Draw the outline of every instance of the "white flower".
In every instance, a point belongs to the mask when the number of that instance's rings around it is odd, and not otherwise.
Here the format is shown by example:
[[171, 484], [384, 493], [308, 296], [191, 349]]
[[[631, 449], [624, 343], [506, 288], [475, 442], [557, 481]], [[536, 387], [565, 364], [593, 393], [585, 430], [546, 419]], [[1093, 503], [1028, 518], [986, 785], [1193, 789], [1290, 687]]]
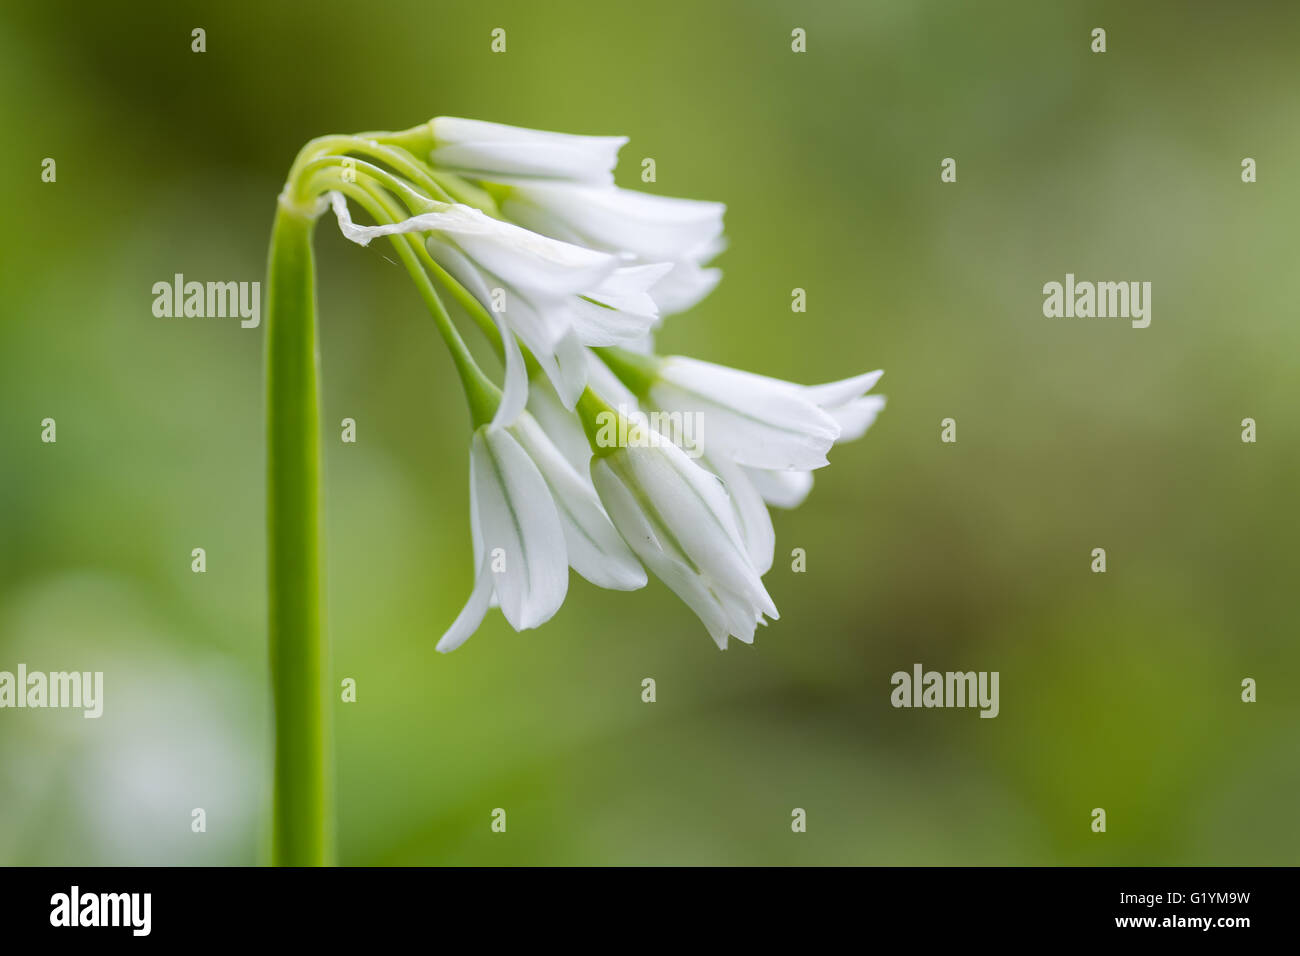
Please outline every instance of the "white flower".
[[498, 187], [500, 210], [511, 219], [538, 232], [562, 240], [631, 257], [635, 261], [672, 263], [673, 268], [651, 290], [661, 316], [687, 310], [710, 293], [722, 276], [720, 270], [702, 267], [722, 250], [724, 204], [648, 194], [624, 189], [563, 182], [510, 181]]
[[593, 183], [613, 183], [612, 171], [619, 150], [627, 141], [627, 137], [604, 137], [564, 134], [454, 117], [439, 117], [430, 121], [435, 144], [430, 160], [436, 166], [477, 179], [519, 176]]
[[489, 607], [498, 605], [516, 632], [541, 625], [559, 609], [567, 593], [568, 565], [597, 586], [622, 590], [638, 589], [647, 583], [646, 573], [612, 525], [591, 483], [575, 470], [526, 411], [507, 429], [493, 423], [479, 428], [471, 440], [471, 532], [476, 576], [474, 588], [464, 609], [436, 646], [445, 653], [461, 645], [479, 627]]
[[632, 428], [643, 432], [625, 445], [597, 457], [591, 467], [594, 484], [617, 529], [640, 559], [694, 610], [720, 648], [725, 648], [729, 635], [751, 643], [756, 626], [767, 616], [774, 619], [779, 616], [745, 548], [727, 495], [718, 479], [689, 459], [682, 450], [658, 434], [633, 423]]
[[471, 530], [475, 564], [475, 584], [467, 604], [436, 646], [445, 653], [461, 645], [479, 626], [495, 596], [509, 624], [517, 631], [536, 627], [550, 619], [563, 603], [568, 583], [565, 541], [557, 510], [543, 476], [516, 439], [500, 426], [484, 425], [472, 435], [470, 455]]
[[773, 470], [810, 470], [828, 465], [826, 454], [840, 434], [840, 425], [810, 397], [792, 383], [675, 355], [662, 361], [657, 382], [650, 387], [650, 400], [662, 410], [701, 415], [702, 442], [711, 459], [724, 457], [740, 465]]
[[498, 200], [502, 213], [527, 228], [559, 239], [602, 250], [627, 253], [648, 261], [692, 259], [711, 250], [722, 236], [725, 204], [661, 196], [614, 187], [603, 188], [567, 182], [510, 182], [505, 185], [504, 193]]
[[[885, 396], [864, 394], [878, 382], [884, 372], [878, 370], [842, 381], [814, 386], [791, 386], [834, 418], [841, 430], [835, 444], [860, 438], [871, 425], [886, 403]], [[805, 500], [813, 485], [812, 471], [779, 471], [745, 467], [741, 469], [751, 484], [769, 505], [788, 509], [797, 507]]]
[[[571, 408], [586, 382], [587, 366], [583, 345], [608, 345], [639, 340], [657, 320], [654, 302], [646, 292], [672, 267], [667, 264], [628, 266], [617, 256], [550, 238], [487, 216], [475, 208], [459, 204], [437, 204], [435, 209], [396, 223], [373, 226], [356, 225], [352, 220], [344, 196], [332, 192], [331, 203], [344, 236], [364, 246], [375, 238], [413, 232], [425, 234], [429, 253], [497, 318], [506, 350], [505, 396], [499, 421], [507, 424], [525, 403], [527, 384], [525, 365], [511, 332], [531, 350], [566, 405]], [[493, 289], [504, 292], [504, 310], [498, 309]]]

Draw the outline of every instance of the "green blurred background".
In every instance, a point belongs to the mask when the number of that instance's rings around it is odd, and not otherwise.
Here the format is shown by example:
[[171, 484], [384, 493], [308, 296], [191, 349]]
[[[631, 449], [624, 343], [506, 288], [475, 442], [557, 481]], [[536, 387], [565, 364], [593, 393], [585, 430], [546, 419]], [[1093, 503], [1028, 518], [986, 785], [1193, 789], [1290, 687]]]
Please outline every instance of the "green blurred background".
[[[1278, 3], [691, 2], [137, 2], [128, 8], [23, 0], [0, 11], [5, 227], [0, 243], [0, 668], [105, 670], [105, 716], [94, 722], [73, 711], [0, 711], [0, 863], [252, 863], [264, 859], [270, 750], [264, 615], [262, 335], [228, 320], [154, 318], [154, 281], [261, 280], [275, 196], [298, 146], [319, 133], [406, 127], [441, 113], [565, 131], [629, 134], [618, 182], [638, 188], [641, 157], [657, 160], [655, 191], [728, 203], [724, 283], [698, 309], [668, 322], [661, 348], [811, 383], [883, 366], [889, 407], [863, 441], [837, 449], [804, 508], [776, 515], [778, 561], [767, 583], [783, 615], [750, 646], [719, 653], [690, 612], [657, 582], [638, 594], [602, 592], [575, 577], [564, 610], [542, 630], [515, 635], [497, 613], [454, 655], [433, 651], [472, 586], [467, 497], [468, 416], [449, 361], [410, 283], [381, 244], [359, 250], [323, 220], [318, 239], [326, 439], [329, 605], [335, 679], [355, 678], [359, 701], [335, 705], [341, 862], [353, 864], [535, 863], [1284, 864], [1300, 860], [1297, 581], [1296, 244], [1300, 7]], [[912, 666], [1000, 671], [1002, 712], [891, 709], [889, 675]], [[1043, 318], [1041, 286], [1064, 277], [1153, 282], [1153, 323]], [[1108, 53], [1089, 53], [1092, 27], [1108, 29]], [[1089, 573], [1092, 548], [1108, 549], [1108, 574]], [[337, 440], [342, 417], [357, 419], [357, 445]], [[959, 443], [940, 444], [939, 421], [956, 418]], [[957, 158], [958, 183], [940, 184], [940, 160]], [[1242, 157], [1259, 161], [1259, 183], [1240, 182]], [[58, 444], [39, 442], [42, 418], [57, 419]], [[790, 53], [791, 28], [807, 29], [808, 53]], [[507, 29], [507, 53], [489, 52], [491, 28]], [[790, 313], [792, 288], [808, 290], [808, 313]], [[1107, 809], [1108, 833], [1091, 833], [1091, 808]], [[1258, 420], [1258, 444], [1239, 441], [1245, 416]], [[193, 547], [207, 548], [207, 574], [190, 572]], [[808, 833], [791, 833], [793, 807], [808, 810]], [[1258, 703], [1239, 701], [1245, 676], [1258, 680]], [[790, 572], [793, 547], [807, 549], [807, 574]], [[190, 53], [192, 28], [207, 30], [207, 53]], [[488, 828], [495, 807], [509, 813], [505, 836]], [[658, 702], [641, 702], [642, 678], [657, 679]], [[57, 159], [57, 183], [39, 181], [45, 156]], [[206, 809], [207, 833], [190, 832], [193, 807]]]

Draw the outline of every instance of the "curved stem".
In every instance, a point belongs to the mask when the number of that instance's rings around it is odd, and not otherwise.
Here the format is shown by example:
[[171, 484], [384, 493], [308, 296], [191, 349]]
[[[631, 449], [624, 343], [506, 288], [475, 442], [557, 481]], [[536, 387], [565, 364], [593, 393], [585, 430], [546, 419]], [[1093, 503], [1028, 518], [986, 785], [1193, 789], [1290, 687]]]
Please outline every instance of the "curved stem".
[[370, 156], [388, 165], [393, 169], [428, 191], [430, 195], [443, 201], [454, 201], [443, 187], [433, 176], [429, 169], [403, 148], [384, 144], [363, 136], [351, 135], [331, 135], [312, 140], [301, 150], [290, 171], [288, 181], [299, 186], [298, 199], [302, 200], [308, 179], [302, 175], [304, 167], [316, 160], [331, 155], [340, 155], [352, 152]]
[[322, 608], [321, 458], [314, 258], [311, 243], [314, 216], [281, 201], [277, 209], [270, 248], [266, 326], [268, 621], [275, 732], [272, 856], [273, 865], [314, 866], [332, 863], [334, 832], [332, 791], [330, 715], [326, 674], [328, 663]]
[[[301, 172], [306, 177], [299, 189], [308, 195], [316, 195], [318, 191], [331, 188], [334, 182], [355, 181], [356, 173], [362, 172], [402, 198], [403, 202], [413, 215], [444, 207], [444, 203], [433, 200], [413, 187], [409, 181], [367, 161], [337, 154], [331, 154], [314, 159], [302, 165]], [[326, 171], [325, 177], [317, 177], [315, 173]], [[351, 169], [351, 181], [346, 177]]]

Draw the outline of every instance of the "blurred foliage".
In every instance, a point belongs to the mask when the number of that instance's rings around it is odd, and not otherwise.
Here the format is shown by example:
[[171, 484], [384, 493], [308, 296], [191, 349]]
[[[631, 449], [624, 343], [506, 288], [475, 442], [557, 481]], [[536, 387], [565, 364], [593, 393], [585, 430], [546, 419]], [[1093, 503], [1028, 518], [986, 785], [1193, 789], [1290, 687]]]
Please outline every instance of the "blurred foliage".
[[[750, 646], [718, 653], [690, 612], [657, 583], [634, 595], [600, 592], [575, 577], [565, 609], [540, 631], [514, 635], [497, 614], [453, 656], [432, 649], [470, 589], [466, 411], [449, 363], [411, 285], [380, 246], [360, 251], [324, 221], [318, 234], [325, 420], [357, 419], [358, 444], [327, 440], [329, 611], [336, 679], [356, 678], [359, 700], [336, 710], [343, 863], [1295, 863], [1298, 731], [1293, 596], [1298, 575], [1295, 247], [1299, 7], [1274, 3], [742, 2], [623, 4], [503, 2], [135, 3], [128, 8], [20, 0], [0, 10], [0, 78], [9, 144], [0, 157], [7, 209], [0, 263], [6, 313], [0, 327], [0, 669], [105, 669], [106, 713], [96, 722], [69, 712], [0, 712], [0, 863], [244, 863], [262, 860], [269, 738], [263, 594], [261, 335], [231, 320], [155, 319], [150, 286], [161, 279], [260, 280], [276, 192], [299, 144], [323, 132], [405, 127], [440, 113], [574, 132], [630, 134], [618, 181], [638, 188], [641, 157], [657, 159], [656, 192], [726, 201], [730, 241], [719, 291], [664, 330], [662, 348], [812, 383], [882, 366], [889, 407], [863, 441], [837, 449], [804, 508], [777, 515], [778, 561], [768, 583], [783, 615]], [[891, 709], [889, 674], [919, 661], [932, 668], [1001, 671], [1001, 715]], [[1064, 276], [1153, 282], [1153, 324], [1042, 318], [1041, 285]], [[1108, 549], [1108, 574], [1088, 573], [1091, 548]], [[1108, 29], [1108, 53], [1088, 52], [1091, 27]], [[1238, 701], [1243, 676], [1259, 680], [1259, 703]], [[1241, 157], [1258, 159], [1259, 183], [1240, 183]], [[508, 835], [489, 833], [492, 808], [508, 809]], [[937, 440], [944, 416], [960, 423], [956, 446]], [[791, 808], [808, 809], [808, 834], [790, 834]], [[489, 30], [507, 28], [508, 53], [489, 53]], [[808, 54], [790, 53], [791, 27], [808, 30]], [[958, 183], [938, 182], [944, 156], [958, 159]], [[38, 442], [44, 417], [58, 419], [58, 444]], [[190, 573], [190, 549], [207, 548], [208, 573]], [[1259, 421], [1259, 444], [1239, 442], [1245, 416]], [[809, 312], [790, 314], [793, 287], [808, 289]], [[1108, 809], [1108, 834], [1088, 831], [1096, 806]], [[209, 832], [190, 834], [190, 809], [202, 806]], [[44, 156], [57, 159], [57, 184], [39, 182]], [[658, 703], [640, 702], [644, 676], [658, 680]], [[207, 53], [190, 53], [191, 28], [207, 30]], [[806, 575], [780, 557], [806, 548]]]

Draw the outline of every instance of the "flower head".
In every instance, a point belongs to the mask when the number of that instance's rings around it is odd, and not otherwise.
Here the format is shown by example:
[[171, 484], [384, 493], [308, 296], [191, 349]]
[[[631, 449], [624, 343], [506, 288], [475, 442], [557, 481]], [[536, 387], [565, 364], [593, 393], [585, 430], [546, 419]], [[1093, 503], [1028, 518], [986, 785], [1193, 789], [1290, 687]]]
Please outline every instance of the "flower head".
[[[343, 235], [360, 244], [389, 237], [421, 290], [465, 385], [476, 427], [470, 442], [470, 515], [475, 581], [469, 600], [437, 646], [447, 652], [467, 640], [495, 604], [516, 631], [537, 627], [557, 612], [567, 593], [569, 567], [600, 587], [632, 591], [646, 584], [648, 568], [691, 607], [721, 648], [731, 636], [750, 643], [758, 626], [779, 615], [761, 579], [774, 563], [775, 535], [767, 506], [794, 507], [804, 499], [834, 444], [862, 436], [884, 406], [884, 398], [870, 394], [880, 372], [808, 387], [682, 356], [659, 358], [651, 352], [652, 333], [664, 316], [691, 307], [709, 293], [722, 274], [708, 263], [724, 248], [722, 203], [656, 196], [615, 187], [611, 172], [625, 138], [569, 135], [441, 116], [408, 132], [343, 138], [347, 150], [368, 157], [352, 170], [336, 155], [311, 153], [295, 167], [314, 188], [329, 195]], [[505, 368], [500, 388], [479, 368], [441, 303], [433, 279], [452, 295], [495, 345]], [[687, 438], [661, 425], [661, 418], [701, 423]], [[376, 220], [372, 226], [354, 222], [348, 203], [358, 203]], [[604, 437], [612, 415], [616, 441]]]

